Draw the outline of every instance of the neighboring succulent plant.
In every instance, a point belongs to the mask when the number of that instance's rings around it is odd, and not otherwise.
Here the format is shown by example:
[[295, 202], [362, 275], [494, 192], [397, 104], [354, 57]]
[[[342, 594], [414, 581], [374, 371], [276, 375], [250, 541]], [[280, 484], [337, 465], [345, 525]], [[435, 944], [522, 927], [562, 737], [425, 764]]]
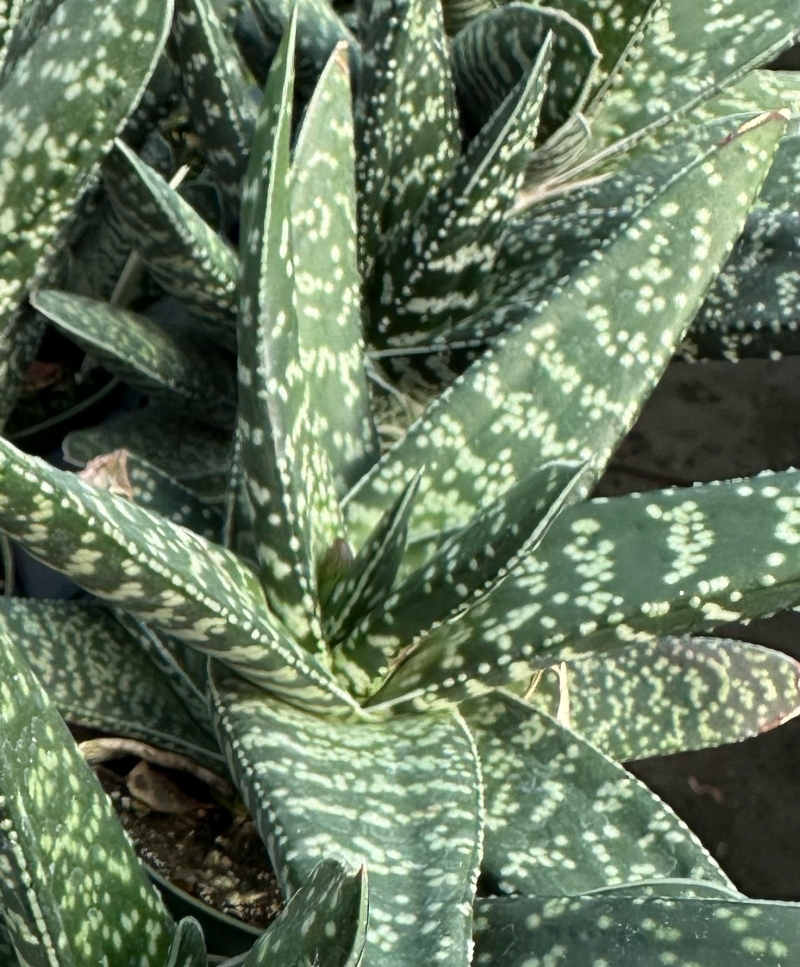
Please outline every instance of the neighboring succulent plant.
[[[450, 4], [449, 16], [467, 18], [449, 51], [439, 6], [412, 0], [360, 5], [352, 33], [324, 2], [252, 4], [263, 27], [283, 31], [254, 127], [245, 73], [209, 2], [178, 0], [174, 36], [185, 96], [225, 204], [237, 209], [240, 257], [169, 184], [117, 139], [104, 167], [104, 186], [154, 285], [190, 314], [161, 323], [118, 306], [39, 286], [30, 304], [160, 404], [69, 441], [72, 454], [119, 439], [133, 454], [103, 469], [133, 501], [58, 470], [0, 440], [0, 528], [109, 605], [118, 619], [88, 603], [9, 602], [1, 613], [0, 890], [6, 934], [21, 963], [78, 963], [84, 933], [108, 963], [201, 964], [205, 955], [191, 921], [173, 928], [144, 886], [135, 862], [23, 659], [23, 653], [71, 718], [141, 735], [217, 764], [224, 755], [289, 895], [305, 883], [319, 933], [302, 932], [311, 917], [295, 900], [244, 963], [313, 963], [382, 965], [559, 963], [720, 962], [734, 951], [778, 966], [797, 953], [797, 908], [746, 901], [675, 815], [612, 759], [739, 739], [797, 712], [797, 665], [788, 658], [737, 642], [681, 636], [800, 603], [800, 472], [609, 500], [581, 501], [657, 380], [737, 238], [779, 144], [797, 92], [790, 80], [751, 75], [738, 92], [709, 96], [791, 40], [791, 4], [736, 1], [715, 32], [699, 30], [712, 14], [678, 4], [667, 22], [658, 4], [632, 3], [620, 18], [601, 3], [563, 4], [570, 17], [515, 3], [474, 20], [468, 4]], [[399, 443], [379, 460], [365, 366], [388, 353], [481, 347], [492, 345], [435, 400]], [[234, 412], [237, 438], [223, 523], [206, 499], [218, 492]], [[295, 36], [303, 82], [320, 73], [298, 129], [293, 128]], [[482, 112], [462, 124], [470, 143], [462, 150], [456, 103], [474, 96]], [[23, 66], [69, 35], [43, 27]], [[554, 27], [535, 51], [521, 44], [534, 18]], [[87, 0], [64, 0], [52, 17], [89, 17]], [[31, 262], [13, 282], [21, 294], [44, 272]], [[302, 919], [299, 951], [280, 938]], [[333, 942], [331, 904], [349, 931]], [[92, 875], [63, 898], [80, 865]], [[571, 15], [591, 10], [593, 36]], [[365, 908], [363, 860], [369, 873], [369, 923]], [[49, 794], [67, 785], [85, 800]], [[317, 864], [338, 853], [346, 867]]]

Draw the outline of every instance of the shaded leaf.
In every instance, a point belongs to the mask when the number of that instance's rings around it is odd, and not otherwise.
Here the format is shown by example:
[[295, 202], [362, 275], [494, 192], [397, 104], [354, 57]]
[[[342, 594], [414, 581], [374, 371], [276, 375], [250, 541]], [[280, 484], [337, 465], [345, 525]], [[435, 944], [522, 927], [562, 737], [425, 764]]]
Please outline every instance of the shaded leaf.
[[240, 788], [269, 851], [276, 873], [290, 891], [296, 889], [325, 855], [338, 854], [355, 867], [368, 862], [370, 889], [370, 921], [364, 961], [384, 966], [438, 963], [466, 967], [471, 929], [470, 911], [480, 844], [480, 781], [473, 743], [457, 712], [383, 720], [354, 720], [342, 723], [297, 711], [267, 698], [225, 674], [218, 665], [213, 668], [211, 688], [220, 739]]
[[132, 386], [150, 395], [168, 394], [216, 424], [230, 426], [235, 412], [236, 389], [232, 360], [183, 332], [170, 330], [150, 318], [80, 296], [54, 290], [41, 290], [31, 295], [31, 304], [107, 368]]
[[665, 877], [694, 879], [730, 887], [729, 881], [707, 851], [680, 820], [653, 792], [583, 739], [516, 697], [499, 693], [466, 702], [461, 709], [476, 741], [482, 768], [486, 801], [486, 820], [482, 872], [495, 891], [530, 896], [574, 895], [607, 886]]
[[[348, 872], [338, 861], [327, 860], [317, 866], [301, 888], [293, 895], [279, 917], [255, 944], [241, 967], [270, 967], [277, 963], [291, 964], [295, 967], [314, 967], [324, 962], [325, 967], [357, 967], [361, 963], [367, 932], [368, 904], [367, 873], [363, 867], [357, 872]], [[322, 952], [325, 961], [319, 960]]]
[[23, 962], [36, 967], [75, 967], [88, 961], [116, 967], [162, 967], [173, 931], [169, 917], [149, 883], [118, 821], [110, 801], [80, 756], [66, 727], [5, 629], [0, 632], [0, 715], [4, 724], [0, 736], [0, 893], [6, 929]]
[[241, 674], [306, 706], [354, 706], [352, 698], [337, 687], [327, 669], [298, 646], [267, 608], [257, 578], [236, 555], [144, 509], [101, 490], [97, 490], [0, 440], [0, 527], [18, 540], [32, 555], [72, 578], [83, 588], [151, 624], [154, 629], [174, 636], [208, 654], [224, 656]]
[[198, 921], [190, 917], [185, 917], [177, 923], [167, 960], [164, 967], [207, 967], [208, 960], [203, 932]]
[[594, 658], [568, 663], [547, 670], [528, 700], [554, 716], [560, 707], [565, 711], [559, 719], [618, 761], [704, 748], [741, 740], [775, 727], [800, 712], [799, 664], [787, 655], [746, 642], [704, 637], [659, 638]]
[[587, 897], [526, 899], [520, 898], [489, 899], [477, 901], [475, 967], [524, 967], [532, 962], [579, 967], [592, 967], [604, 961], [617, 967], [637, 967], [649, 963], [684, 964], [699, 967], [784, 967], [794, 961], [799, 953], [797, 904], [788, 903], [704, 898], [667, 899], [643, 896], [618, 898]]

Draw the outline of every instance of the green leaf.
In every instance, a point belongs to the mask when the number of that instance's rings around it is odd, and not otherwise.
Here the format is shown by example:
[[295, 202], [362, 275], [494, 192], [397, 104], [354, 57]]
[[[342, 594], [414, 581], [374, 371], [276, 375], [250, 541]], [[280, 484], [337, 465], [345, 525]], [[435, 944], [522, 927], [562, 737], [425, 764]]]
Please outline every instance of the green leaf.
[[799, 664], [787, 655], [741, 641], [703, 637], [669, 637], [641, 643], [612, 653], [548, 668], [528, 699], [532, 704], [554, 715], [565, 725], [587, 738], [611, 757], [620, 761], [704, 748], [738, 741], [768, 730], [797, 715], [800, 710]]
[[241, 180], [244, 174], [256, 115], [256, 104], [250, 93], [248, 73], [237, 48], [220, 22], [211, 0], [176, 0], [174, 34], [183, 85], [194, 130], [199, 140], [199, 149], [218, 176], [224, 191], [233, 198], [238, 198]]
[[142, 94], [165, 42], [172, 11], [171, 2], [147, 0], [132, 7], [127, 0], [109, 0], [99, 18], [96, 4], [87, 0], [64, 0], [0, 86], [0, 239], [0, 385], [10, 388], [15, 370], [14, 358], [24, 333], [14, 330], [14, 314], [30, 285], [44, 277], [58, 249], [58, 241], [79, 198], [85, 192], [112, 138]]
[[687, 0], [674, 0], [661, 8], [650, 22], [634, 60], [625, 66], [624, 83], [615, 84], [590, 113], [592, 137], [585, 155], [589, 157], [623, 139], [638, 138], [646, 131], [686, 111], [734, 82], [753, 68], [761, 66], [792, 44], [797, 34], [797, 8], [793, 0], [730, 0], [725, 4], [724, 17], [716, 6]]
[[[428, 408], [423, 416], [347, 497], [346, 511], [356, 545], [420, 466], [426, 466], [410, 528], [410, 539], [460, 526], [525, 475], [549, 461], [595, 458], [601, 467], [632, 422], [643, 400], [654, 386], [742, 226], [785, 122], [782, 116], [771, 116], [745, 132], [733, 129], [721, 143], [715, 134], [713, 143], [673, 148], [672, 172], [601, 247], [595, 249], [548, 299], [526, 306], [522, 320]], [[698, 196], [708, 201], [697, 207]]]
[[800, 953], [797, 905], [792, 903], [704, 898], [667, 899], [641, 896], [617, 898], [590, 897], [525, 899], [513, 898], [479, 900], [477, 905], [474, 967], [526, 967], [532, 963], [576, 967], [594, 967], [605, 963], [620, 967], [640, 967], [654, 963], [707, 967], [783, 967], [794, 962]]
[[157, 630], [173, 635], [207, 654], [220, 656], [241, 674], [305, 707], [354, 707], [353, 699], [336, 685], [325, 667], [297, 645], [267, 608], [256, 576], [235, 554], [135, 505], [82, 482], [0, 440], [0, 528], [16, 538], [32, 555], [64, 573], [102, 599], [138, 617]]
[[345, 51], [337, 47], [323, 71], [306, 111], [295, 148], [290, 178], [293, 259], [300, 354], [308, 379], [311, 404], [319, 423], [318, 440], [328, 457], [339, 494], [343, 496], [378, 458], [377, 442], [370, 412], [370, 399], [364, 367], [361, 324], [360, 279], [357, 262], [355, 177], [350, 85]]
[[176, 927], [166, 963], [163, 967], [207, 967], [208, 961], [205, 942], [202, 929], [198, 921], [190, 917], [186, 917], [179, 921]]
[[180, 482], [194, 493], [212, 498], [223, 498], [230, 468], [231, 436], [221, 429], [194, 420], [187, 414], [176, 412], [174, 407], [151, 402], [145, 409], [118, 415], [107, 423], [68, 434], [63, 444], [66, 461], [80, 465], [87, 463], [96, 456], [125, 448]]
[[0, 627], [23, 649], [27, 661], [64, 718], [73, 723], [132, 738], [181, 753], [219, 770], [221, 761], [207, 715], [198, 719], [189, 713], [161, 672], [142, 651], [136, 639], [119, 624], [108, 610], [98, 605], [71, 601], [36, 601], [5, 599], [0, 604]]
[[173, 928], [117, 820], [112, 805], [83, 760], [66, 727], [5, 629], [0, 632], [0, 783], [0, 901], [5, 927], [22, 962], [36, 967], [77, 967], [90, 962], [114, 967], [163, 967]]
[[[256, 943], [241, 967], [270, 967], [277, 964], [290, 964], [294, 967], [314, 967], [324, 962], [325, 967], [360, 967], [367, 934], [368, 904], [367, 874], [363, 867], [356, 872], [348, 872], [337, 860], [327, 860], [318, 865], [305, 883], [291, 898], [279, 917]], [[321, 951], [324, 955], [324, 961], [319, 960]]]
[[486, 299], [506, 218], [523, 183], [523, 166], [534, 145], [552, 57], [551, 35], [546, 36], [535, 61], [516, 84], [435, 191], [431, 191], [418, 210], [381, 245], [373, 288], [364, 296], [372, 301], [371, 327], [376, 345], [406, 346], [438, 334], [437, 330], [451, 328], [459, 319], [476, 311]]
[[308, 332], [308, 319], [297, 311], [294, 269], [290, 199], [288, 190], [295, 24], [294, 19], [283, 39], [268, 79], [262, 110], [258, 120], [243, 195], [241, 225], [242, 282], [239, 321], [239, 410], [238, 439], [241, 463], [240, 518], [252, 530], [261, 581], [270, 605], [299, 643], [325, 657], [326, 651], [320, 624], [316, 588], [316, 562], [336, 538], [344, 535], [330, 464], [320, 442], [325, 431], [325, 415], [316, 408], [305, 369], [303, 349], [319, 340]]
[[736, 481], [597, 500], [567, 508], [553, 524], [541, 545], [518, 569], [462, 616], [433, 630], [377, 696], [376, 702], [423, 690], [433, 697], [444, 687], [450, 692], [476, 676], [493, 685], [528, 679], [533, 670], [661, 636], [708, 630], [725, 622], [750, 619], [800, 604], [800, 572], [795, 547], [800, 541], [800, 472], [792, 471]]
[[366, 860], [370, 883], [370, 923], [364, 961], [365, 967], [394, 967], [435, 963], [466, 967], [471, 929], [471, 907], [481, 836], [481, 792], [478, 766], [471, 738], [457, 712], [451, 710], [435, 715], [341, 722], [302, 713], [265, 696], [226, 675], [216, 664], [212, 670], [211, 692], [221, 744], [226, 751], [241, 792], [268, 847], [277, 874], [290, 891], [298, 887], [322, 858], [337, 853], [357, 869]]
[[355, 102], [356, 150], [359, 203], [360, 256], [365, 260], [365, 275], [368, 279], [382, 238], [394, 227], [402, 224], [441, 185], [460, 154], [460, 135], [440, 4], [421, 0], [389, 0], [385, 4], [359, 1], [363, 55]]
[[452, 48], [453, 79], [457, 90], [463, 123], [470, 134], [475, 134], [486, 124], [516, 84], [531, 71], [550, 35], [554, 53], [541, 120], [540, 139], [548, 138], [574, 111], [582, 110], [600, 56], [590, 31], [579, 21], [560, 9], [540, 9], [520, 3], [513, 3], [487, 13], [473, 21], [456, 36]]
[[184, 199], [122, 142], [117, 140], [104, 165], [106, 185], [132, 243], [154, 277], [163, 288], [187, 307], [195, 317], [202, 332], [216, 339], [228, 348], [235, 349], [235, 323], [239, 264], [235, 253]]
[[583, 739], [518, 698], [499, 692], [466, 702], [461, 710], [476, 740], [484, 780], [486, 818], [482, 872], [493, 892], [518, 893], [528, 896], [574, 895], [615, 884], [624, 884], [661, 877], [678, 877], [731, 886], [714, 860], [673, 812], [641, 783]]
[[446, 538], [425, 565], [412, 572], [378, 609], [369, 614], [358, 629], [342, 647], [342, 651], [370, 671], [371, 685], [384, 673], [403, 648], [437, 624], [458, 614], [487, 592], [537, 546], [555, 517], [574, 493], [584, 474], [584, 467], [577, 470], [573, 464], [555, 464], [546, 467], [515, 485], [458, 531]]
[[185, 332], [170, 330], [153, 319], [80, 296], [54, 290], [41, 290], [31, 295], [31, 304], [109, 370], [134, 387], [151, 396], [168, 395], [217, 425], [230, 426], [235, 412], [236, 387], [232, 360]]

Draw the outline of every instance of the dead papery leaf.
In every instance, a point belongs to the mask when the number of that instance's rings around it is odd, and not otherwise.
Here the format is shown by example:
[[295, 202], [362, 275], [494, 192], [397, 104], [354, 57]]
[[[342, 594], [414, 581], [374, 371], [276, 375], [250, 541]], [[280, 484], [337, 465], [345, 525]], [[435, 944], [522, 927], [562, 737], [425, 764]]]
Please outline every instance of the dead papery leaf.
[[131, 795], [154, 811], [165, 813], [179, 813], [192, 811], [204, 808], [210, 808], [211, 804], [201, 803], [184, 793], [164, 773], [152, 768], [146, 761], [141, 761], [126, 776], [126, 785]]
[[121, 448], [110, 453], [100, 455], [89, 461], [84, 469], [77, 475], [84, 481], [100, 489], [105, 489], [115, 494], [132, 500], [134, 495], [131, 483], [128, 475], [127, 462], [129, 451]]

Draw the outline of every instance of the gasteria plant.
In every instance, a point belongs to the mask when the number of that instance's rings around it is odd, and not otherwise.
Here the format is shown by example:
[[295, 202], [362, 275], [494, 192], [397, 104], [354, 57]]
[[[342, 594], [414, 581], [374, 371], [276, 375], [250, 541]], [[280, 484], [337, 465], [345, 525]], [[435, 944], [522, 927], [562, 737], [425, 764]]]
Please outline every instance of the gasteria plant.
[[[156, 401], [134, 417], [67, 442], [73, 455], [120, 433], [131, 454], [116, 457], [116, 495], [0, 442], [0, 528], [110, 606], [13, 602], [3, 609], [0, 876], [7, 941], [22, 963], [77, 963], [88, 948], [109, 964], [202, 962], [196, 927], [173, 928], [141, 882], [134, 861], [107, 814], [22, 657], [42, 676], [59, 706], [81, 720], [125, 729], [230, 768], [289, 896], [310, 882], [245, 963], [359, 963], [374, 965], [693, 962], [714, 965], [734, 955], [778, 966], [797, 954], [797, 908], [742, 898], [684, 825], [613, 759], [738, 739], [797, 711], [797, 665], [750, 645], [685, 635], [800, 603], [800, 473], [608, 500], [582, 500], [660, 374], [736, 240], [779, 146], [796, 93], [789, 81], [753, 75], [721, 97], [710, 96], [791, 40], [791, 4], [763, 8], [738, 0], [716, 30], [694, 32], [708, 12], [631, 3], [624, 18], [588, 1], [555, 11], [515, 3], [473, 18], [469, 4], [448, 4], [449, 24], [465, 22], [450, 44], [438, 5], [409, 0], [360, 5], [351, 32], [327, 4], [254, 1], [255, 22], [282, 35], [254, 126], [244, 72], [209, 2], [178, 0], [173, 32], [184, 92], [220, 193], [238, 214], [239, 258], [180, 195], [118, 138], [103, 169], [116, 217], [157, 285], [191, 315], [169, 324], [78, 294], [34, 286], [30, 304]], [[434, 400], [397, 446], [378, 458], [366, 372], [368, 360], [443, 347], [477, 352], [492, 344]], [[5, 81], [19, 84], [71, 34], [55, 25], [91, 15], [86, 0], [64, 0]], [[234, 412], [236, 444], [223, 522], [200, 496], [215, 489]], [[294, 48], [303, 83], [319, 74], [295, 131]], [[68, 784], [84, 796], [52, 816], [49, 791]], [[166, 424], [165, 410], [184, 438], [170, 455]], [[194, 961], [178, 944], [191, 932]], [[72, 892], [80, 865], [92, 875]], [[317, 865], [337, 853], [346, 865]], [[367, 917], [362, 863], [370, 881]]]

